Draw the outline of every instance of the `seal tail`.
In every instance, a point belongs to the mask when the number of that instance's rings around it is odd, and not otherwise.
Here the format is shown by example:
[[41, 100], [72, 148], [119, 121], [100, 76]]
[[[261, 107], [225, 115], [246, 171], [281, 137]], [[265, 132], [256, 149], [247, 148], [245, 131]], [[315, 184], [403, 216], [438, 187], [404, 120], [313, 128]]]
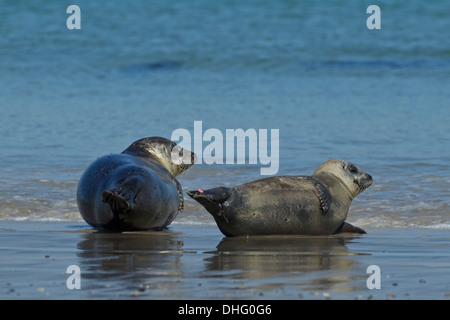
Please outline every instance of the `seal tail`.
[[220, 215], [221, 208], [223, 203], [230, 197], [231, 193], [229, 188], [223, 187], [215, 188], [203, 191], [199, 189], [198, 191], [190, 191], [186, 193], [195, 200], [205, 207], [208, 212], [214, 215]]

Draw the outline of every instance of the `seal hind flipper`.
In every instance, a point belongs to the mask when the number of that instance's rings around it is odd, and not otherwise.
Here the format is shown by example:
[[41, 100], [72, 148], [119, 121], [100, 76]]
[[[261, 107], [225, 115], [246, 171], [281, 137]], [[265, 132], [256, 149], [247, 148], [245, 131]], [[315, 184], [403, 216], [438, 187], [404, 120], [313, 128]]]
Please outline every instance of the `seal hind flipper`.
[[343, 233], [352, 233], [365, 234], [368, 233], [364, 230], [358, 227], [356, 227], [350, 224], [351, 223], [344, 222], [334, 233], [334, 234]]
[[222, 204], [230, 197], [231, 193], [229, 188], [223, 187], [219, 187], [217, 188], [211, 189], [204, 191], [194, 191], [186, 192], [189, 196], [204, 206], [206, 210], [212, 214], [219, 214], [222, 208]]

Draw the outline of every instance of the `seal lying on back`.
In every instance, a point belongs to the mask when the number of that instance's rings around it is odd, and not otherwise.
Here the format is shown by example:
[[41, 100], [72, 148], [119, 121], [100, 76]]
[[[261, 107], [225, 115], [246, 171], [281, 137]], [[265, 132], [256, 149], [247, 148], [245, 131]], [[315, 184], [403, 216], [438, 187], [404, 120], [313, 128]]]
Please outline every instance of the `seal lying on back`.
[[[161, 229], [169, 225], [183, 208], [183, 198], [181, 185], [174, 177], [191, 167], [195, 160], [195, 155], [191, 152], [180, 147], [172, 141], [159, 137], [142, 138], [132, 144], [120, 154], [113, 154], [104, 156], [98, 159], [89, 166], [80, 179], [77, 190], [77, 203], [81, 215], [87, 223], [97, 229], [121, 231], [126, 230]], [[180, 161], [188, 156], [191, 161]], [[177, 156], [175, 160], [172, 156]]]
[[342, 160], [332, 159], [323, 164], [310, 176], [281, 176], [265, 178], [231, 188], [220, 187], [203, 191], [201, 190], [188, 192], [188, 195], [204, 206], [208, 212], [212, 214], [220, 230], [225, 236], [292, 234], [327, 235], [343, 232], [366, 233], [361, 229], [353, 226], [345, 222], [351, 202], [356, 196], [372, 184], [372, 177], [351, 163]]

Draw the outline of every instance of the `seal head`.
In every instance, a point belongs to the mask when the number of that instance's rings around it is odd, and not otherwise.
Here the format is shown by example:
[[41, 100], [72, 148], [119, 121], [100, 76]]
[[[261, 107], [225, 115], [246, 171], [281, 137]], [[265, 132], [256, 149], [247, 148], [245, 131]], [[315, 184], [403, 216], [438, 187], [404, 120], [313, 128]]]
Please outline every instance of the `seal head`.
[[188, 150], [182, 148], [172, 141], [161, 137], [150, 137], [138, 140], [133, 143], [125, 150], [121, 153], [154, 160], [160, 163], [165, 168], [175, 177], [190, 168], [197, 160], [196, 155]]
[[327, 176], [333, 176], [340, 181], [348, 193], [352, 200], [358, 195], [366, 189], [372, 184], [373, 180], [371, 176], [363, 171], [357, 166], [349, 162], [343, 160], [335, 159], [331, 159], [324, 163], [313, 173], [313, 177], [321, 178], [327, 180]]

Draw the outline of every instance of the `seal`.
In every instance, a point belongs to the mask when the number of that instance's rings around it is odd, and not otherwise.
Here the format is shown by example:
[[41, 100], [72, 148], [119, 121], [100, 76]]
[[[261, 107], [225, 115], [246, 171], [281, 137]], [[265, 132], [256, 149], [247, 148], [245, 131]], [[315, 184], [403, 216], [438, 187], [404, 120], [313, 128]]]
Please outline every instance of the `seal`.
[[343, 160], [331, 159], [323, 164], [310, 176], [275, 176], [261, 179], [231, 188], [221, 187], [205, 190], [191, 191], [187, 194], [205, 207], [208, 212], [212, 214], [221, 232], [227, 236], [304, 234], [313, 235], [329, 235], [342, 232], [365, 233], [365, 231], [345, 222], [351, 202], [354, 198], [372, 184], [372, 177], [353, 164]]
[[181, 184], [174, 178], [193, 165], [196, 159], [195, 154], [182, 148], [170, 140], [160, 137], [148, 137], [136, 141], [120, 154], [113, 154], [100, 157], [89, 166], [80, 178], [77, 189], [77, 204], [81, 215], [88, 224], [97, 229], [115, 231], [133, 230], [162, 229], [169, 225], [183, 209], [183, 197]]

